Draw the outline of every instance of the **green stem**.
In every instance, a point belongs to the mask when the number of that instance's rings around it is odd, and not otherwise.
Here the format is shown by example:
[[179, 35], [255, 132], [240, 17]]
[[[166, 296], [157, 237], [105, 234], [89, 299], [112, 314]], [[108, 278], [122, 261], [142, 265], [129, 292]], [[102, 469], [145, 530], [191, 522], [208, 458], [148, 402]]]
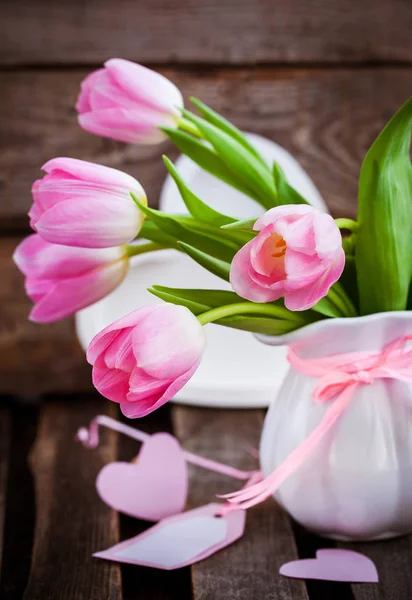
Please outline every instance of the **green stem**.
[[359, 225], [357, 221], [347, 218], [337, 218], [339, 219], [335, 219], [335, 223], [339, 229], [343, 229], [348, 230], [352, 232], [354, 232], [358, 231], [359, 227]]
[[191, 134], [198, 138], [203, 139], [204, 137], [200, 131], [196, 126], [196, 125], [184, 117], [181, 117], [179, 120], [178, 125], [179, 123], [179, 129]]
[[240, 314], [258, 314], [282, 320], [300, 321], [301, 320], [286, 308], [270, 304], [262, 304], [250, 302], [242, 302], [222, 306], [214, 308], [197, 316], [199, 322], [203, 325], [230, 316]]
[[133, 256], [139, 255], [145, 253], [159, 250], [167, 248], [167, 246], [161, 245], [155, 242], [147, 242], [147, 243], [132, 245], [126, 245], [126, 252], [129, 258]]

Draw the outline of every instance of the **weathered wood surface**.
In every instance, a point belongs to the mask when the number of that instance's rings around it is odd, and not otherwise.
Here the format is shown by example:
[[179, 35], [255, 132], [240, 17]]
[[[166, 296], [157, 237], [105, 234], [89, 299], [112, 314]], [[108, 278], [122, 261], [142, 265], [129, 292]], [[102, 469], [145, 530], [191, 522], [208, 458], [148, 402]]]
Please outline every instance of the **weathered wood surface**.
[[42, 411], [35, 444], [30, 459], [35, 484], [36, 520], [31, 571], [23, 600], [88, 600], [92, 598], [116, 600], [122, 598], [120, 569], [117, 564], [92, 558], [92, 553], [109, 547], [119, 541], [118, 516], [98, 499], [94, 485], [94, 479], [102, 466], [117, 457], [117, 436], [112, 432], [103, 432], [99, 448], [90, 452], [73, 440], [78, 428], [85, 425], [96, 414], [106, 409], [112, 417], [116, 414], [116, 407], [100, 400], [84, 398], [82, 402], [65, 401], [47, 404]]
[[52, 392], [67, 392], [92, 389], [91, 380], [91, 371], [74, 333], [73, 321], [69, 319], [55, 324], [41, 325], [29, 322], [27, 318], [32, 304], [25, 294], [23, 278], [12, 261], [12, 254], [21, 238], [13, 237], [0, 239], [0, 271], [1, 275], [0, 296], [0, 394], [19, 394], [29, 399], [43, 393]]
[[353, 593], [355, 600], [410, 600], [412, 597], [412, 572], [411, 568], [412, 552], [412, 534], [401, 538], [386, 541], [370, 543], [342, 544], [341, 547], [351, 549], [363, 553], [371, 558], [374, 562], [378, 570], [380, 581], [379, 585], [365, 584], [364, 585], [358, 584], [352, 586]]
[[0, 27], [0, 55], [2, 64], [63, 64], [100, 62], [114, 55], [146, 62], [168, 63], [173, 62], [251, 64], [274, 62], [294, 62], [355, 63], [373, 61], [412, 61], [410, 35], [412, 24], [412, 8], [409, 0], [364, 0], [360, 2], [340, 0], [254, 0], [226, 0], [222, 3], [215, 0], [154, 0], [147, 2], [140, 0], [93, 0], [88, 2], [68, 0], [53, 2], [49, 0], [3, 0]]
[[[0, 565], [2, 564], [4, 533], [5, 514], [8, 478], [10, 454], [11, 436], [11, 423], [9, 411], [7, 408], [0, 406]], [[1, 580], [1, 570], [0, 572], [0, 582]]]
[[[248, 600], [252, 598], [272, 600], [308, 600], [305, 583], [278, 576], [281, 563], [298, 558], [290, 521], [284, 512], [271, 501], [248, 512], [245, 534], [241, 540], [223, 551], [192, 567], [192, 580], [195, 600], [212, 600], [218, 597], [227, 600]], [[263, 411], [245, 411], [215, 410], [181, 407], [172, 408], [174, 430], [186, 449], [206, 457], [243, 469], [257, 469], [257, 461], [250, 455], [249, 450], [258, 446], [263, 419]], [[215, 501], [215, 494], [228, 492], [239, 488], [243, 483], [197, 467], [191, 467], [189, 505], [195, 507]]]
[[[165, 74], [178, 84], [186, 96], [196, 95], [232, 120], [242, 129], [262, 134], [284, 146], [300, 161], [316, 183], [332, 211], [341, 216], [353, 216], [356, 205], [359, 169], [366, 151], [379, 131], [390, 117], [409, 96], [412, 88], [412, 69], [312, 70], [278, 70], [269, 68], [259, 70], [239, 69], [224, 69], [201, 71], [162, 70]], [[80, 82], [88, 71], [35, 71], [0, 73], [0, 88], [2, 92], [2, 110], [0, 114], [0, 184], [2, 195], [0, 206], [0, 224], [3, 228], [28, 227], [26, 213], [31, 203], [31, 184], [41, 173], [40, 168], [45, 161], [55, 156], [71, 156], [120, 168], [139, 178], [146, 190], [151, 203], [156, 205], [166, 171], [160, 156], [165, 152], [175, 159], [176, 151], [170, 143], [151, 147], [126, 145], [94, 136], [78, 127], [74, 105]]]

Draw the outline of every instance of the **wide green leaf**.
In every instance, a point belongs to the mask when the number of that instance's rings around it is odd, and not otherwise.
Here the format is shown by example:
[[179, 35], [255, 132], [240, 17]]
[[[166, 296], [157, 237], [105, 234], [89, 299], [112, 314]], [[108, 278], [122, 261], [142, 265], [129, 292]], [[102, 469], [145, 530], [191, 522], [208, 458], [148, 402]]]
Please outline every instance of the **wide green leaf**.
[[266, 208], [270, 208], [276, 205], [276, 192], [274, 183], [269, 168], [263, 164], [240, 143], [230, 135], [203, 119], [186, 110], [182, 110], [183, 115], [199, 129], [204, 137], [212, 146], [217, 154], [222, 160], [231, 173], [232, 177], [248, 188], [252, 189], [254, 193], [254, 197]]
[[235, 177], [215, 151], [202, 141], [185, 132], [171, 128], [163, 127], [161, 129], [167, 134], [170, 139], [178, 148], [183, 153], [196, 163], [199, 167], [250, 197], [256, 199], [254, 192]]
[[359, 185], [359, 207], [358, 218], [359, 228], [357, 232], [355, 255], [361, 314], [366, 314], [384, 311], [403, 310], [407, 307], [409, 289], [412, 277], [412, 167], [410, 157], [410, 147], [412, 123], [412, 98], [395, 115], [380, 134], [368, 152], [362, 166]]
[[213, 209], [205, 203], [189, 189], [181, 177], [179, 173], [171, 161], [165, 156], [162, 157], [169, 172], [176, 184], [187, 209], [193, 218], [205, 223], [218, 227], [232, 223], [236, 220]]
[[182, 222], [183, 218], [178, 215], [170, 215], [150, 208], [144, 205], [132, 194], [133, 197], [140, 210], [154, 222], [162, 231], [171, 236], [177, 241], [182, 241], [214, 257], [230, 263], [234, 256], [242, 244], [237, 243], [223, 235], [219, 238], [217, 233], [210, 234], [193, 229], [190, 226], [187, 222], [183, 225]]
[[223, 228], [225, 231], [230, 230], [230, 231], [235, 230], [246, 231], [257, 234], [258, 233], [253, 231], [253, 227], [258, 217], [254, 217], [256, 218], [235, 221], [227, 225], [220, 226], [222, 230]]
[[273, 165], [273, 176], [275, 184], [277, 191], [277, 198], [278, 204], [284, 205], [291, 204], [308, 204], [308, 202], [302, 197], [300, 193], [291, 186], [287, 180], [283, 170], [278, 163], [275, 162]]
[[[199, 315], [212, 309], [223, 305], [234, 304], [245, 301], [233, 292], [220, 290], [204, 290], [190, 289], [170, 288], [154, 285], [148, 291], [163, 300], [175, 304], [185, 306], [195, 315]], [[216, 321], [217, 324], [250, 332], [271, 335], [282, 335], [295, 329], [306, 323], [296, 320], [278, 319], [261, 316], [234, 315], [232, 316], [223, 318]]]
[[215, 258], [189, 245], [179, 241], [179, 247], [188, 255], [201, 266], [205, 268], [210, 272], [219, 277], [229, 282], [230, 270], [230, 263]]
[[247, 139], [243, 133], [229, 121], [224, 118], [215, 111], [199, 100], [194, 97], [189, 98], [193, 104], [198, 108], [205, 120], [225, 132], [239, 142], [248, 151], [252, 154], [267, 168], [267, 165], [263, 158], [250, 142]]

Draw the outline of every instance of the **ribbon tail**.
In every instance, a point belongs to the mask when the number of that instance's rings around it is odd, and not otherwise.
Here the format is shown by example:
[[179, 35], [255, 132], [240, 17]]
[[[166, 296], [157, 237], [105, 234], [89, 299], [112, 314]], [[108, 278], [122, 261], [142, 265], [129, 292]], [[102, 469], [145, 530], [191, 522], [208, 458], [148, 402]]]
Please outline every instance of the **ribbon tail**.
[[353, 394], [359, 385], [358, 383], [354, 383], [346, 388], [339, 396], [325, 414], [321, 422], [303, 443], [298, 446], [283, 462], [283, 463], [261, 482], [233, 493], [221, 496], [237, 508], [247, 509], [265, 500], [273, 494], [287, 478], [295, 472], [298, 468], [304, 464], [316, 448], [321, 440], [325, 435], [333, 426], [346, 409], [353, 396]]

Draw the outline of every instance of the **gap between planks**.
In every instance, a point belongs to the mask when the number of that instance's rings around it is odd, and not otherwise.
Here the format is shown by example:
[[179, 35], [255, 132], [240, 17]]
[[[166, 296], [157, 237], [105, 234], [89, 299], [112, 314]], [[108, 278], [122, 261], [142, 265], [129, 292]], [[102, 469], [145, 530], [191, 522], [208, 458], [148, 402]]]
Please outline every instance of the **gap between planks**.
[[110, 416], [116, 416], [116, 405], [109, 403], [102, 404], [102, 399], [86, 399], [82, 401], [59, 401], [46, 403], [41, 412], [36, 439], [30, 458], [35, 487], [36, 505], [36, 521], [31, 571], [23, 600], [62, 600], [99, 599], [122, 600], [122, 589], [119, 565], [91, 557], [93, 552], [109, 547], [119, 541], [118, 515], [98, 500], [93, 481], [101, 467], [117, 457], [117, 435], [113, 432], [103, 432], [101, 443], [96, 450], [88, 451], [73, 440], [78, 428], [87, 424], [91, 418], [105, 409]]
[[[279, 567], [285, 562], [298, 558], [294, 537], [289, 519], [281, 508], [269, 502], [248, 512], [245, 534], [239, 541], [205, 560], [192, 566], [192, 581], [195, 600], [216, 600], [221, 598], [227, 600], [308, 600], [305, 583], [278, 576]], [[175, 406], [172, 410], [172, 417], [175, 433], [186, 450], [244, 469], [257, 469], [257, 463], [247, 450], [257, 447], [263, 422], [263, 410], [216, 410]], [[196, 467], [190, 467], [189, 508], [216, 501], [215, 495], [237, 489], [239, 482]]]
[[4, 532], [5, 518], [6, 504], [9, 458], [11, 439], [11, 421], [9, 408], [0, 407], [0, 579], [1, 577], [1, 572], [3, 553]]

